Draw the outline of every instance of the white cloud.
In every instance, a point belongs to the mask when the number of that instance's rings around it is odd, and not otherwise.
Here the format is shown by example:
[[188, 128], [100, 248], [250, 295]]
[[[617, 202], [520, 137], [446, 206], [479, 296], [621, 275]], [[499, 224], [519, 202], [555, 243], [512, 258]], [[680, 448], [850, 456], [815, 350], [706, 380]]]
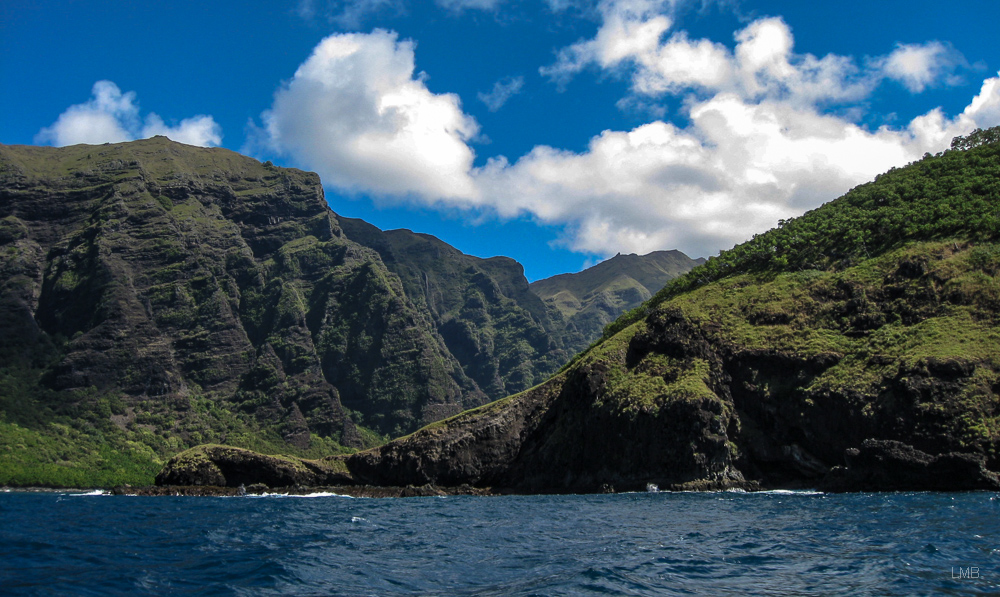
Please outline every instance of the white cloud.
[[62, 146], [84, 143], [89, 144], [100, 144], [110, 142], [121, 142], [158, 135], [163, 135], [182, 143], [204, 146], [218, 146], [221, 142], [221, 129], [211, 116], [200, 115], [182, 121], [175, 127], [167, 126], [159, 115], [152, 113], [148, 114], [144, 123], [141, 123], [139, 109], [132, 91], [123, 93], [114, 82], [104, 80], [96, 82], [92, 89], [92, 97], [88, 102], [71, 106], [58, 117], [55, 123], [41, 130], [36, 137], [36, 142]]
[[63, 146], [81, 143], [96, 144], [131, 140], [134, 136], [128, 131], [136, 128], [138, 121], [138, 107], [134, 104], [135, 92], [122, 93], [116, 85], [109, 81], [97, 81], [92, 88], [92, 98], [84, 104], [73, 105], [63, 112], [51, 126], [41, 130], [36, 138], [36, 142], [47, 142], [57, 146]]
[[157, 135], [162, 135], [181, 143], [208, 147], [221, 145], [221, 128], [211, 116], [201, 115], [182, 120], [176, 127], [167, 126], [157, 114], [151, 113], [147, 116], [139, 136], [145, 138]]
[[963, 127], [969, 129], [976, 127], [981, 128], [987, 128], [1000, 125], [1000, 71], [998, 76], [984, 80], [980, 91], [963, 113], [961, 117]]
[[713, 254], [834, 198], [886, 170], [948, 147], [950, 139], [978, 127], [1000, 126], [1000, 76], [988, 79], [964, 111], [950, 118], [937, 108], [899, 127], [868, 130], [840, 115], [822, 113], [823, 104], [864, 100], [878, 82], [880, 65], [860, 69], [851, 57], [796, 55], [791, 31], [781, 19], [758, 20], [736, 34], [734, 49], [676, 32], [666, 40], [644, 30], [667, 32], [670, 24], [657, 18], [652, 3], [639, 1], [607, 14], [621, 22], [607, 31], [633, 31], [623, 40], [616, 34], [578, 44], [557, 63], [570, 71], [594, 61], [610, 69], [627, 62], [636, 65], [633, 97], [655, 99], [666, 94], [682, 95], [687, 124], [683, 127], [657, 120], [628, 131], [605, 131], [593, 137], [586, 151], [573, 152], [541, 145], [513, 162], [501, 156], [476, 169], [468, 143], [479, 131], [453, 95], [433, 95], [413, 72], [413, 45], [383, 31], [326, 38], [278, 95], [265, 121], [271, 143], [320, 173], [328, 184], [361, 192], [408, 197], [431, 205], [456, 206], [506, 218], [525, 216], [566, 229], [564, 241], [573, 250], [601, 255], [678, 248], [694, 256]]
[[[661, 37], [672, 25], [671, 19], [661, 13], [671, 3], [658, 0], [623, 0], [601, 2], [598, 7], [603, 19], [603, 23], [594, 39], [581, 41], [561, 50], [554, 65], [539, 69], [542, 74], [561, 84], [565, 84], [576, 74], [591, 64], [596, 64], [603, 68], [613, 68], [629, 57], [647, 55], [655, 50]], [[549, 7], [556, 11], [555, 5]]]
[[263, 115], [268, 142], [274, 149], [288, 154], [302, 164], [319, 172], [325, 182], [342, 188], [384, 195], [417, 195], [430, 202], [441, 200], [473, 201], [478, 193], [470, 175], [474, 154], [466, 142], [478, 133], [478, 124], [462, 112], [457, 95], [430, 93], [420, 76], [414, 76], [414, 44], [409, 41], [398, 41], [396, 34], [377, 29], [369, 34], [338, 34], [324, 38], [287, 84], [277, 91], [272, 108]]
[[491, 91], [487, 93], [479, 92], [477, 95], [478, 99], [484, 103], [491, 112], [496, 112], [513, 96], [519, 93], [523, 87], [525, 81], [521, 75], [516, 77], [507, 77], [496, 82]]
[[797, 216], [894, 166], [904, 165], [926, 153], [946, 149], [951, 138], [977, 127], [1000, 125], [1000, 77], [986, 80], [980, 93], [963, 113], [950, 120], [934, 109], [900, 130], [885, 128], [872, 132], [833, 116], [772, 99], [755, 103], [727, 92], [690, 106], [690, 126], [682, 130], [664, 121], [647, 124], [628, 132], [606, 131], [592, 139], [587, 150], [578, 154], [540, 146], [513, 164], [496, 159], [476, 175], [484, 191], [484, 201], [505, 218], [527, 213], [544, 222], [569, 225], [568, 246], [578, 251], [608, 255], [620, 252], [642, 252], [677, 247], [693, 255], [710, 255], [774, 226], [779, 219]]
[[673, 24], [669, 17], [658, 12], [661, 3], [635, 3], [607, 2], [602, 5], [604, 20], [594, 39], [579, 42], [561, 50], [555, 63], [539, 71], [561, 85], [592, 63], [609, 70], [629, 73], [634, 94], [643, 95], [675, 94], [685, 92], [715, 93], [732, 92], [748, 98], [781, 97], [807, 104], [854, 101], [870, 93], [880, 78], [880, 66], [873, 72], [862, 72], [852, 59], [832, 54], [819, 58], [810, 54], [794, 55], [792, 31], [781, 18], [766, 18], [755, 21], [735, 35], [736, 47], [730, 51], [725, 45], [705, 39], [691, 40], [684, 31], [675, 32], [663, 41]]
[[710, 93], [733, 92], [747, 98], [782, 98], [805, 104], [853, 102], [867, 96], [885, 78], [897, 79], [915, 93], [937, 83], [952, 85], [962, 82], [956, 71], [969, 67], [963, 56], [951, 46], [936, 41], [923, 44], [899, 45], [887, 56], [869, 59], [862, 68], [853, 58], [831, 54], [821, 57], [793, 52], [793, 31], [778, 17], [757, 19], [735, 35], [736, 46], [732, 51], [724, 45], [707, 39], [691, 40], [683, 30], [669, 34], [673, 25], [670, 15], [675, 3], [652, 0], [604, 0], [599, 6], [603, 21], [594, 38], [578, 42], [560, 50], [555, 63], [539, 71], [561, 86], [590, 65], [629, 75], [635, 95], [690, 92]]
[[917, 93], [921, 92], [927, 87], [943, 79], [946, 84], [956, 84], [961, 80], [953, 74], [957, 67], [965, 65], [965, 59], [953, 48], [936, 40], [925, 44], [898, 44], [895, 50], [881, 62], [886, 76], [899, 81], [912, 92]]

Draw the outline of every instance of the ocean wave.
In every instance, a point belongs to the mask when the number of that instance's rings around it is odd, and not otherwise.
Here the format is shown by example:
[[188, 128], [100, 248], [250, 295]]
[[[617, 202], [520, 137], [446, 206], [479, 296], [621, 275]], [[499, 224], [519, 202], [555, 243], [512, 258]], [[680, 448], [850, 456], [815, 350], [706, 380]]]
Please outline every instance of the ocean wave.
[[61, 494], [69, 497], [78, 497], [99, 496], [112, 495], [108, 491], [100, 489], [96, 489], [91, 491], [82, 493], [71, 493]]

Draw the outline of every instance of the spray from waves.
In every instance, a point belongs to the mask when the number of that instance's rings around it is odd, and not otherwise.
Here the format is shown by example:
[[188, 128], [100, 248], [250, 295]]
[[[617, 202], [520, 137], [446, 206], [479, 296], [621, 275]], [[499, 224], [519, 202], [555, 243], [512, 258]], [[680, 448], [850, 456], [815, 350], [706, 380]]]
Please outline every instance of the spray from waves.
[[260, 494], [249, 494], [243, 497], [260, 499], [261, 498], [314, 498], [331, 497], [351, 499], [355, 499], [354, 496], [347, 495], [330, 492], [317, 492], [305, 494], [273, 493], [269, 493], [265, 492]]

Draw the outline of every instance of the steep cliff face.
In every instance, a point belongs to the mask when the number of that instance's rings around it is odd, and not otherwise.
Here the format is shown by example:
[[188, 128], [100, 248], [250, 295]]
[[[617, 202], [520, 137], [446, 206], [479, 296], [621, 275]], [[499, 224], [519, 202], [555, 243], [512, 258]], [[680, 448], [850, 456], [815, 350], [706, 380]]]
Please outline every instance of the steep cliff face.
[[825, 485], [833, 489], [939, 489], [1000, 488], [995, 471], [1000, 470], [1000, 204], [1000, 146], [994, 143], [964, 151], [952, 151], [893, 171], [831, 203], [721, 255], [670, 284], [651, 301], [609, 327], [605, 338], [553, 379], [532, 390], [423, 429], [410, 436], [346, 459], [358, 481], [386, 484], [470, 484], [523, 491], [637, 489], [648, 483], [677, 488]]
[[[179, 440], [179, 445], [264, 431], [301, 450], [323, 437], [346, 446], [362, 445], [354, 419], [381, 433], [399, 434], [484, 402], [486, 398], [453, 357], [423, 309], [408, 298], [400, 278], [385, 267], [378, 253], [346, 238], [315, 174], [273, 167], [222, 149], [200, 149], [155, 138], [131, 143], [60, 148], [0, 147], [0, 324], [9, 342], [0, 352], [0, 369], [19, 397], [7, 391], [2, 408], [9, 422], [36, 420], [31, 411], [93, 416], [98, 426], [111, 422], [122, 430]], [[357, 412], [352, 421], [343, 405]]]
[[464, 254], [432, 236], [404, 230], [382, 231], [360, 220], [340, 217], [338, 221], [348, 238], [377, 251], [388, 269], [399, 276], [406, 293], [427, 315], [466, 374], [493, 400], [522, 391], [546, 379], [580, 349], [571, 352], [565, 348], [563, 338], [565, 323], [557, 313], [554, 318], [538, 296], [530, 290], [521, 265], [508, 257], [480, 258]]

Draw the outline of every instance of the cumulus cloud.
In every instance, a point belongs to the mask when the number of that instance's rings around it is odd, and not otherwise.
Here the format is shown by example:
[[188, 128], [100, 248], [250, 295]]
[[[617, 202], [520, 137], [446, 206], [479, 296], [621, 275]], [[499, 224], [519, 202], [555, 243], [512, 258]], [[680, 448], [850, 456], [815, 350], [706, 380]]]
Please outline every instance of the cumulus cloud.
[[177, 126], [168, 126], [159, 115], [150, 112], [142, 122], [135, 93], [131, 91], [123, 93], [115, 83], [106, 80], [96, 82], [92, 89], [92, 99], [82, 104], [73, 105], [63, 112], [51, 126], [42, 129], [36, 136], [36, 142], [62, 146], [84, 143], [93, 144], [128, 141], [161, 134], [181, 143], [203, 146], [218, 146], [221, 142], [221, 129], [211, 116], [201, 115], [182, 120]]
[[[657, 47], [662, 36], [672, 25], [672, 20], [663, 14], [670, 3], [662, 0], [623, 0], [615, 2], [601, 2], [599, 8], [603, 22], [594, 39], [581, 41], [559, 51], [555, 65], [539, 69], [542, 74], [561, 84], [565, 84], [576, 74], [592, 63], [606, 69], [614, 67], [630, 56], [646, 55]], [[551, 3], [550, 8], [555, 11], [565, 8]]]
[[882, 62], [865, 71], [859, 67], [852, 58], [832, 54], [819, 58], [811, 54], [794, 54], [792, 29], [780, 18], [761, 18], [735, 34], [736, 46], [732, 51], [723, 44], [705, 39], [691, 40], [685, 31], [676, 31], [665, 39], [673, 24], [669, 16], [661, 13], [665, 3], [633, 0], [626, 2], [606, 2], [601, 5], [604, 20], [595, 38], [578, 42], [560, 51], [554, 64], [540, 69], [541, 73], [563, 87], [577, 73], [592, 65], [630, 75], [633, 92], [640, 95], [678, 94], [684, 92], [707, 94], [726, 92], [749, 98], [782, 98], [802, 103], [855, 101], [870, 93], [882, 76]]
[[962, 80], [954, 73], [959, 66], [967, 66], [963, 56], [952, 47], [937, 41], [933, 41], [925, 44], [898, 44], [895, 50], [880, 62], [886, 76], [900, 82], [912, 92], [917, 93], [921, 92], [928, 86], [940, 81], [950, 85], [959, 84]]
[[690, 125], [683, 129], [659, 120], [627, 132], [606, 131], [592, 139], [587, 150], [578, 154], [540, 146], [513, 164], [497, 159], [477, 174], [480, 183], [491, 191], [488, 200], [506, 218], [527, 212], [543, 222], [570, 224], [567, 245], [578, 251], [607, 255], [620, 251], [642, 252], [675, 247], [695, 255], [710, 255], [774, 226], [779, 219], [797, 216], [888, 169], [918, 159], [924, 152], [944, 149], [952, 137], [978, 126], [1000, 123], [993, 112], [1000, 101], [1000, 78], [988, 81], [979, 97], [956, 119], [947, 119], [937, 109], [914, 120], [905, 129], [868, 131], [835, 117], [774, 100], [752, 103], [734, 94], [720, 94], [690, 107]]
[[466, 143], [479, 132], [476, 121], [463, 113], [457, 95], [430, 93], [421, 76], [414, 73], [414, 43], [397, 39], [397, 34], [377, 29], [369, 34], [336, 34], [323, 39], [291, 79], [276, 94], [272, 108], [263, 115], [265, 133], [272, 148], [319, 172], [326, 182], [348, 190], [364, 191], [380, 195], [416, 195], [430, 202], [441, 200], [472, 201], [478, 193], [470, 174], [475, 154]]
[[507, 77], [496, 82], [491, 91], [487, 93], [479, 92], [477, 95], [478, 99], [486, 105], [489, 111], [494, 112], [498, 111], [509, 99], [520, 92], [524, 84], [524, 80], [522, 76], [515, 77]]
[[724, 92], [735, 93], [747, 98], [780, 98], [805, 104], [855, 102], [867, 96], [886, 78], [897, 80], [916, 93], [936, 84], [955, 85], [963, 82], [959, 72], [970, 67], [962, 54], [949, 45], [936, 41], [920, 44], [900, 44], [888, 55], [867, 60], [861, 66], [854, 58], [832, 54], [821, 57], [795, 53], [791, 28], [780, 18], [760, 18], [736, 33], [734, 49], [707, 39], [691, 40], [684, 31], [671, 32], [673, 21], [671, 15], [676, 3], [663, 0], [603, 0], [598, 7], [603, 21], [594, 38], [577, 42], [559, 51], [555, 64], [540, 68], [540, 72], [562, 87], [578, 73], [591, 66], [624, 74], [630, 78], [633, 92], [639, 95], [676, 94], [681, 92], [711, 94]]
[[181, 143], [208, 147], [221, 145], [221, 128], [211, 116], [201, 115], [181, 120], [177, 126], [171, 127], [165, 124], [161, 117], [154, 113], [150, 113], [146, 118], [139, 136], [145, 138], [157, 135], [162, 135]]
[[595, 62], [604, 69], [632, 64], [634, 96], [654, 100], [666, 95], [682, 96], [686, 124], [682, 127], [658, 119], [628, 131], [607, 130], [593, 137], [585, 151], [575, 152], [541, 145], [513, 162], [500, 155], [475, 168], [469, 142], [479, 130], [454, 96], [431, 94], [413, 68], [413, 45], [385, 32], [327, 37], [276, 97], [273, 109], [264, 118], [270, 142], [342, 189], [409, 198], [433, 205], [456, 206], [506, 218], [525, 216], [566, 229], [564, 241], [572, 250], [601, 255], [678, 248], [692, 255], [711, 255], [834, 198], [886, 170], [948, 147], [951, 137], [1000, 124], [1000, 75], [988, 79], [963, 112], [951, 118], [936, 108], [900, 126], [869, 130], [840, 115], [823, 112], [825, 104], [863, 100], [872, 92], [887, 62], [860, 67], [852, 57], [796, 55], [791, 30], [781, 19], [759, 19], [735, 34], [734, 50], [708, 40], [692, 40], [681, 31], [664, 38], [671, 25], [668, 17], [658, 13], [667, 3], [633, 0], [605, 14], [607, 35], [575, 44], [557, 63], [567, 74]]

